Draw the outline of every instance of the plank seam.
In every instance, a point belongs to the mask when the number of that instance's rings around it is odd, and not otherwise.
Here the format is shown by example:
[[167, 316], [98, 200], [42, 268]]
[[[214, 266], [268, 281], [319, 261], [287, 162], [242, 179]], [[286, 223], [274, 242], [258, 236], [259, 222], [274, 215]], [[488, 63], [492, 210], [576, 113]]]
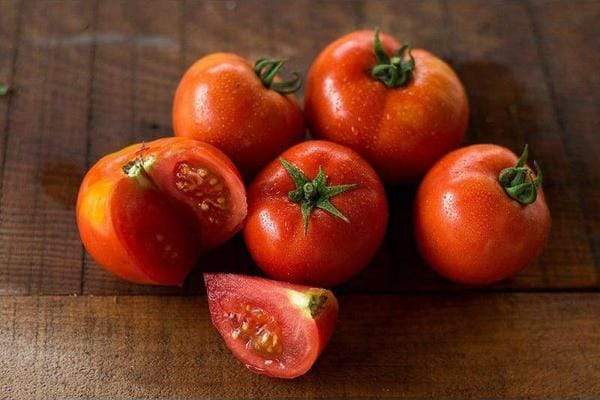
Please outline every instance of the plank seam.
[[[385, 291], [375, 292], [366, 290], [362, 291], [342, 292], [334, 290], [336, 297], [341, 298], [352, 296], [364, 295], [381, 296], [412, 296], [416, 295], [423, 296], [452, 295], [491, 294], [489, 295], [502, 294], [600, 294], [600, 287], [592, 287], [552, 288], [537, 287], [531, 288], [472, 288], [450, 289], [407, 290], [401, 291]], [[103, 294], [99, 295], [91, 294], [82, 295], [72, 294], [0, 294], [0, 299], [5, 298], [34, 298], [32, 297], [53, 298], [80, 297], [91, 298], [146, 297], [158, 297], [173, 298], [177, 297], [186, 298], [206, 298], [206, 293], [170, 293], [125, 293]]]
[[[48, 94], [49, 67], [56, 58], [57, 47], [61, 45], [59, 42], [48, 47], [44, 55], [43, 76], [41, 87], [40, 106], [41, 110], [36, 122], [37, 144], [37, 162], [35, 172], [35, 181], [40, 183], [40, 176], [42, 168], [42, 161], [43, 157], [41, 155], [44, 148], [43, 144], [44, 134], [44, 127], [47, 122], [47, 111], [49, 106], [45, 100]], [[33, 213], [34, 222], [37, 226], [40, 224], [38, 220], [40, 217], [39, 213], [40, 185], [36, 185], [34, 190]], [[42, 273], [44, 270], [46, 242], [45, 236], [41, 244], [40, 267], [37, 276], [39, 278], [37, 283], [38, 287], [38, 293], [41, 289], [41, 281], [43, 277]], [[47, 27], [53, 35], [56, 31], [56, 25], [49, 26], [51, 19], [49, 15], [52, 9], [49, 4], [44, 4], [44, 13], [47, 17]], [[27, 292], [31, 295], [33, 282], [35, 264], [32, 262], [29, 269], [29, 274], [27, 284]]]
[[[90, 73], [88, 85], [88, 92], [87, 97], [89, 100], [86, 121], [85, 166], [86, 172], [90, 165], [91, 141], [91, 137], [90, 133], [92, 124], [93, 108], [93, 89], [95, 81], [95, 65], [97, 41], [93, 39], [90, 50]], [[84, 286], [86, 258], [86, 250], [82, 242], [81, 246], [82, 250], [81, 261], [79, 295], [83, 294]], [[99, 15], [99, 1], [96, 0], [94, 5], [92, 19], [92, 27], [93, 35], [96, 36], [98, 13]]]

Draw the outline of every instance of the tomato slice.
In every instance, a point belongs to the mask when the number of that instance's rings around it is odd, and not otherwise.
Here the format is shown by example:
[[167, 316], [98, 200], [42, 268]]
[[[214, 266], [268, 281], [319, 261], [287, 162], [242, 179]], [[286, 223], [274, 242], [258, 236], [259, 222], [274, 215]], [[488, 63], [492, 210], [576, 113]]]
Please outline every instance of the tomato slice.
[[246, 194], [244, 184], [235, 167], [225, 155], [213, 146], [198, 141], [181, 138], [170, 138], [176, 141], [173, 145], [163, 147], [148, 172], [157, 187], [178, 201], [188, 206], [196, 216], [200, 235], [200, 246], [203, 250], [213, 248], [228, 239], [240, 230], [247, 213]]
[[231, 274], [204, 274], [212, 322], [235, 357], [253, 372], [279, 378], [294, 378], [304, 374], [310, 369], [327, 343], [333, 331], [338, 312], [338, 303], [333, 293], [329, 290], [285, 283], [261, 278]]
[[149, 281], [167, 285], [180, 285], [188, 273], [194, 266], [199, 254], [197, 230], [194, 217], [190, 218], [189, 212], [169, 199], [162, 193], [152, 186], [140, 189], [140, 184], [133, 179], [122, 179], [116, 186], [111, 202], [113, 223], [115, 230], [138, 269]]

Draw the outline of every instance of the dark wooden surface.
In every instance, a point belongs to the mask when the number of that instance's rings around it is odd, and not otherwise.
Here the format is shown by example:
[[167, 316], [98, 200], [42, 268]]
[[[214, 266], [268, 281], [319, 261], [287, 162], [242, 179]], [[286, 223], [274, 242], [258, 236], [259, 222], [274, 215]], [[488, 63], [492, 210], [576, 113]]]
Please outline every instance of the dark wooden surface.
[[[598, 264], [600, 251], [600, 1], [402, 1], [326, 2], [226, 1], [222, 2], [130, 1], [34, 1], [0, 0], [0, 82], [15, 88], [11, 95], [0, 98], [0, 399], [63, 398], [325, 397], [402, 398], [600, 398], [600, 282]], [[201, 280], [201, 269], [256, 273], [239, 237], [205, 257], [182, 289], [147, 287], [121, 282], [100, 269], [83, 251], [74, 222], [74, 202], [81, 176], [98, 158], [127, 144], [171, 134], [170, 102], [180, 74], [199, 56], [214, 51], [234, 51], [252, 59], [268, 54], [288, 58], [290, 66], [304, 73], [320, 49], [342, 33], [374, 26], [443, 57], [453, 65], [468, 90], [472, 114], [466, 143], [494, 142], [518, 150], [527, 142], [545, 171], [545, 191], [554, 221], [548, 248], [536, 263], [512, 279], [487, 289], [469, 289], [448, 283], [431, 272], [416, 253], [411, 236], [410, 210], [414, 187], [389, 188], [392, 219], [386, 240], [373, 262], [360, 276], [337, 290], [342, 306], [339, 325], [331, 344], [311, 373], [291, 383], [253, 376], [232, 359], [209, 324]]]

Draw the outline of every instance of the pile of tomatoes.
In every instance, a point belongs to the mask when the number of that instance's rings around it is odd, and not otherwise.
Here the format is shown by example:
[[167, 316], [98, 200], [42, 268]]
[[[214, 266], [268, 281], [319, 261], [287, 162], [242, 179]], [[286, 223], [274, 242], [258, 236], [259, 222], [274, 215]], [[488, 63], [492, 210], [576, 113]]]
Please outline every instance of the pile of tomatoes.
[[[424, 259], [443, 276], [464, 284], [484, 285], [507, 278], [534, 260], [541, 253], [550, 231], [550, 217], [541, 186], [541, 170], [527, 166], [527, 147], [519, 158], [507, 149], [489, 143], [458, 148], [468, 125], [468, 102], [463, 86], [451, 67], [428, 51], [402, 46], [387, 34], [359, 30], [330, 43], [315, 60], [307, 76], [304, 111], [292, 94], [301, 87], [301, 77], [294, 72], [288, 80], [282, 78], [283, 60], [261, 59], [253, 64], [238, 55], [219, 53], [200, 58], [184, 75], [175, 94], [173, 106], [174, 137], [129, 146], [96, 162], [82, 181], [77, 204], [77, 220], [84, 247], [100, 265], [124, 279], [142, 284], [181, 285], [191, 269], [202, 262], [203, 252], [220, 245], [242, 230], [247, 248], [258, 267], [271, 279], [229, 274], [204, 274], [212, 321], [235, 356], [253, 371], [276, 377], [293, 378], [308, 371], [330, 338], [339, 311], [336, 299], [329, 289], [352, 278], [369, 263], [384, 238], [388, 221], [388, 204], [384, 185], [421, 181], [413, 209], [416, 242]], [[307, 128], [315, 140], [304, 140]]]

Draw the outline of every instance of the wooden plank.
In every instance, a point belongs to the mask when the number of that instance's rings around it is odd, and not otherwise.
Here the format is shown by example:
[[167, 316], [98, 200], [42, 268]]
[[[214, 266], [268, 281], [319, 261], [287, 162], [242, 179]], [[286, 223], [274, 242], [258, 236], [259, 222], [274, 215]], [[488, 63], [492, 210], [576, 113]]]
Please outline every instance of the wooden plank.
[[[600, 170], [597, 165], [600, 152], [600, 78], [596, 70], [600, 64], [600, 32], [597, 27], [600, 16], [600, 2], [594, 1], [562, 2], [564, 3], [534, 1], [529, 9], [542, 58], [542, 65], [556, 115], [571, 173], [570, 187], [576, 186], [582, 211], [582, 217], [596, 266], [600, 263]], [[600, 281], [597, 275], [596, 284]]]
[[[14, 105], [15, 93], [14, 87], [15, 83], [15, 75], [18, 44], [20, 37], [19, 21], [22, 10], [22, 2], [4, 0], [0, 2], [0, 84], [7, 85], [12, 88], [10, 93], [4, 97], [0, 97], [0, 206], [3, 195], [2, 189], [4, 182], [4, 172], [7, 148], [6, 148], [10, 126], [9, 124], [10, 120], [9, 116], [11, 109]], [[0, 293], [11, 292], [10, 290], [1, 288], [8, 286], [8, 268], [2, 265], [0, 260]], [[0, 207], [0, 221], [2, 218], [2, 210]]]
[[[15, 63], [17, 56], [17, 43], [20, 37], [19, 22], [21, 7], [21, 2], [16, 0], [0, 0], [0, 85], [6, 85], [10, 87], [14, 85]], [[7, 137], [9, 128], [8, 123], [9, 119], [8, 117], [12, 102], [13, 87], [9, 95], [0, 98], [0, 177], [3, 173]], [[2, 182], [0, 178], [0, 192], [1, 194]]]
[[[0, 3], [0, 84], [10, 86], [10, 93], [0, 98], [0, 206], [3, 195], [2, 188], [4, 184], [4, 170], [6, 157], [8, 136], [10, 128], [9, 124], [10, 120], [9, 115], [14, 105], [14, 101], [16, 93], [15, 88], [15, 78], [18, 43], [21, 33], [19, 27], [19, 22], [22, 11], [22, 5], [21, 1], [3, 0]], [[7, 292], [15, 292], [8, 289], [2, 289], [2, 287], [8, 286], [8, 267], [0, 265], [0, 293]], [[0, 221], [2, 218], [2, 210], [0, 207]]]
[[[598, 277], [584, 222], [585, 216], [581, 208], [574, 176], [563, 140], [542, 66], [543, 60], [540, 56], [525, 3], [517, 2], [496, 1], [486, 7], [475, 1], [448, 1], [448, 29], [449, 43], [458, 72], [465, 84], [470, 97], [472, 114], [469, 132], [469, 142], [494, 142], [518, 151], [528, 142], [533, 153], [532, 158], [537, 160], [544, 169], [544, 189], [553, 219], [553, 225], [550, 239], [545, 251], [536, 264], [524, 271], [511, 281], [499, 286], [517, 288], [548, 287], [562, 288], [597, 287]], [[569, 64], [569, 59], [557, 54], [557, 62]], [[572, 78], [585, 83], [586, 78], [581, 76]], [[581, 140], [577, 135], [569, 139], [576, 143]]]
[[[129, 144], [171, 135], [171, 101], [180, 73], [181, 42], [180, 33], [180, 3], [173, 1], [116, 1], [100, 1], [99, 9], [94, 77], [90, 139], [90, 165], [105, 154], [115, 151]], [[90, 294], [138, 293], [180, 293], [180, 288], [161, 288], [129, 284], [104, 271], [86, 253], [82, 287], [82, 292]]]
[[85, 166], [86, 128], [88, 112], [92, 45], [84, 40], [93, 21], [93, 8], [82, 2], [26, 2], [24, 6], [20, 38], [13, 83], [19, 90], [11, 99], [3, 174], [2, 198], [0, 204], [0, 293], [67, 293], [79, 291], [81, 256], [81, 244], [73, 224], [75, 194]]
[[596, 398], [600, 392], [600, 294], [484, 294], [455, 296], [341, 296], [340, 321], [331, 343], [312, 370], [305, 376], [293, 381], [268, 379], [250, 373], [232, 357], [211, 325], [205, 298], [177, 297], [0, 297], [0, 366], [4, 396], [13, 399], [56, 398], [328, 398], [480, 398], [499, 399]]

